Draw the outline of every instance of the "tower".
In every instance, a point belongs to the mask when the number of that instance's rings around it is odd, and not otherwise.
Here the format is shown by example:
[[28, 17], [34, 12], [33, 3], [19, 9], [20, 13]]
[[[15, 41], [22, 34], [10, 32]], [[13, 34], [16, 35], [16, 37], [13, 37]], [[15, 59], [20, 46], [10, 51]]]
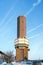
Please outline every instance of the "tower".
[[17, 19], [17, 39], [15, 41], [16, 55], [16, 59], [17, 61], [24, 60], [24, 59], [28, 60], [28, 49], [29, 51], [28, 46], [28, 40], [26, 38], [26, 17], [24, 16], [19, 16]]

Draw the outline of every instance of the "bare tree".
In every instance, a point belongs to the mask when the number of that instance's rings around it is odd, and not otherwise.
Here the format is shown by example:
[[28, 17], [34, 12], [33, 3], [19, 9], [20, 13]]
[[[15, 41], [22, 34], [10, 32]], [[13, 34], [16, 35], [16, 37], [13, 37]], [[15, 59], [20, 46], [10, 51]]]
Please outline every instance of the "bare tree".
[[13, 52], [14, 51], [9, 51], [11, 52], [6, 52], [7, 58], [6, 56], [4, 57], [5, 61], [10, 63], [14, 61], [15, 59]]

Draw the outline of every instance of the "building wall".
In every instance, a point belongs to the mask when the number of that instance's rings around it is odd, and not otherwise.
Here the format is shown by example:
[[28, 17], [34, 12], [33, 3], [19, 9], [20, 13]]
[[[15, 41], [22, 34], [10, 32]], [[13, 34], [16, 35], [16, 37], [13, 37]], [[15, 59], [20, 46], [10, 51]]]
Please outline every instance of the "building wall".
[[41, 65], [41, 63], [39, 62], [33, 62], [33, 65]]
[[24, 38], [26, 35], [26, 18], [23, 16], [19, 16], [17, 19], [17, 38]]
[[28, 48], [25, 47], [24, 52], [24, 56], [28, 61]]
[[2, 54], [0, 54], [0, 63], [3, 63], [4, 61], [4, 55]]
[[16, 60], [19, 60], [17, 61], [22, 60], [26, 60], [24, 59], [28, 60], [28, 48], [20, 49], [21, 48], [16, 48]]

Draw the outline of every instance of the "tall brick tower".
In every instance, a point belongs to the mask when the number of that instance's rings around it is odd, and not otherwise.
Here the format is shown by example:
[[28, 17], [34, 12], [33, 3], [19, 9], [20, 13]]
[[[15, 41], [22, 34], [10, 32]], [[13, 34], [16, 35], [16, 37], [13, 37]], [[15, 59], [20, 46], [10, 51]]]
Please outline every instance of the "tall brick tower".
[[17, 39], [15, 41], [16, 55], [16, 59], [17, 61], [24, 60], [24, 59], [28, 60], [28, 49], [29, 51], [28, 46], [28, 40], [26, 38], [26, 17], [24, 16], [19, 16], [17, 19]]

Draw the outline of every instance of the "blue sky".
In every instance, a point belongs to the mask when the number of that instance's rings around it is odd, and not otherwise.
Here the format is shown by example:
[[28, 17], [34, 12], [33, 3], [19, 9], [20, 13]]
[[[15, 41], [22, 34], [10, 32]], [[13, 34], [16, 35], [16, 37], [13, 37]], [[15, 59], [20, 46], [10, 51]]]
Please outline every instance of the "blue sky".
[[14, 56], [16, 54], [15, 51], [14, 45], [14, 41], [17, 37], [17, 17], [22, 15], [26, 16], [26, 27], [27, 25], [26, 30], [26, 34], [27, 32], [26, 36], [28, 40], [29, 38], [29, 46], [30, 50], [28, 55], [29, 59], [43, 59], [43, 0], [0, 0], [0, 51], [6, 52], [7, 51], [14, 51]]

